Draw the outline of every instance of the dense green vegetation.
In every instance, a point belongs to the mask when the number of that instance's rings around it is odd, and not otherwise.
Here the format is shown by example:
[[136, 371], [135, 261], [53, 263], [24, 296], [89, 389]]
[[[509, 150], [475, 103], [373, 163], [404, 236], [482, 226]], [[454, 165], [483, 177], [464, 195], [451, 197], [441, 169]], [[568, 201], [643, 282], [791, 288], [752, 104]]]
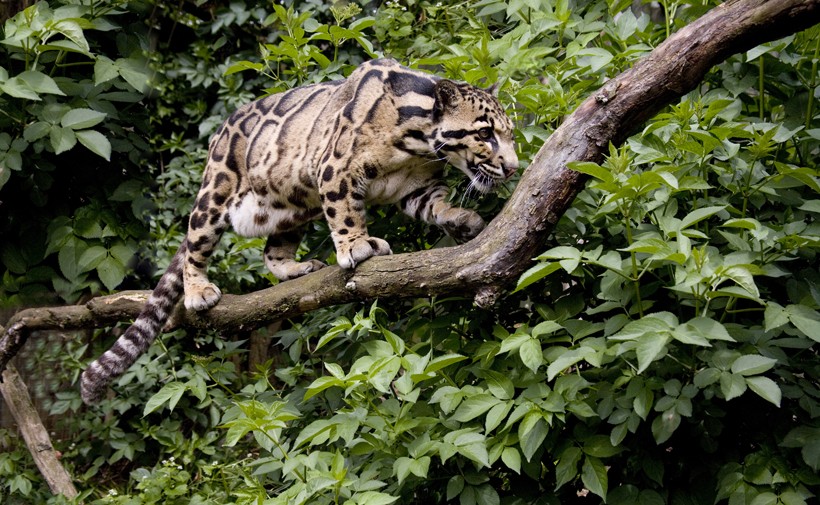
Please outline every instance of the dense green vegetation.
[[[178, 331], [165, 335], [116, 385], [117, 396], [91, 409], [82, 406], [76, 381], [85, 364], [109, 346], [117, 330], [100, 329], [90, 341], [69, 340], [61, 347], [32, 338], [30, 366], [61, 391], [45, 401], [63, 437], [55, 442], [86, 503], [141, 504], [307, 503], [614, 504], [804, 504], [820, 493], [820, 276], [817, 255], [820, 244], [820, 107], [820, 27], [738, 54], [711, 71], [703, 85], [653, 119], [600, 164], [577, 164], [591, 179], [517, 286], [491, 311], [476, 309], [468, 299], [382, 300], [316, 311], [269, 330], [272, 356], [262, 367], [246, 370], [246, 334], [224, 335]], [[500, 97], [516, 122], [522, 167], [561, 120], [598, 87], [718, 1], [661, 1], [666, 22], [633, 15], [626, 0], [400, 1], [339, 4], [320, 2], [133, 2], [53, 0], [36, 4], [6, 22], [0, 42], [0, 302], [6, 307], [76, 301], [117, 289], [152, 286], [180, 242], [205, 158], [207, 139], [230, 110], [256, 97], [311, 82], [343, 77], [363, 60], [382, 54], [478, 85], [500, 84]], [[20, 438], [0, 430], [0, 501], [7, 504], [64, 502], [50, 496]], [[239, 293], [270, 285], [258, 241], [226, 235], [212, 262], [213, 278], [225, 291]], [[405, 219], [393, 209], [372, 210], [371, 234], [386, 238], [397, 252], [450, 244], [439, 231]], [[333, 260], [326, 224], [316, 223], [303, 245], [302, 254]], [[514, 187], [514, 183], [471, 204], [491, 218]], [[454, 199], [464, 180], [453, 173]]]

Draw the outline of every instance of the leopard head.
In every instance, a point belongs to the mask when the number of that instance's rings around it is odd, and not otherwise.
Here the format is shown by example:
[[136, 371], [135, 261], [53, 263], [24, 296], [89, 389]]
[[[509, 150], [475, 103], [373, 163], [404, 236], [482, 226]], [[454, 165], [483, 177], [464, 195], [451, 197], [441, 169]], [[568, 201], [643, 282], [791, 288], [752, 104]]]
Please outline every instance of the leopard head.
[[488, 192], [515, 173], [518, 168], [518, 162], [513, 139], [513, 124], [492, 92], [469, 85], [442, 79], [435, 84], [435, 101], [433, 113], [437, 128], [435, 142], [435, 148], [438, 155], [443, 155], [449, 163], [462, 171], [471, 179], [472, 186], [481, 192]]

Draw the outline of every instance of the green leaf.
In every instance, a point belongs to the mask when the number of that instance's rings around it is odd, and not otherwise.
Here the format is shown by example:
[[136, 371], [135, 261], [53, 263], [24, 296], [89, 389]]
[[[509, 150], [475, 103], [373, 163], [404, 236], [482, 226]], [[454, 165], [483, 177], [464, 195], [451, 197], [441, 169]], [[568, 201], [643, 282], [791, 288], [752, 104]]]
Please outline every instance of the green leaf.
[[50, 133], [50, 142], [55, 154], [60, 154], [73, 148], [76, 144], [77, 139], [73, 129], [56, 126], [52, 126]]
[[521, 473], [521, 457], [520, 453], [518, 449], [514, 447], [505, 447], [501, 455], [501, 459], [507, 467], [519, 474]]
[[484, 372], [484, 377], [487, 382], [487, 387], [491, 394], [495, 397], [502, 400], [507, 400], [512, 398], [514, 394], [514, 386], [510, 378], [503, 374], [492, 370], [488, 370]]
[[789, 321], [798, 329], [804, 333], [810, 338], [816, 342], [820, 342], [820, 313], [803, 305], [796, 304], [792, 305], [788, 305], [785, 309], [788, 314]]
[[182, 382], [175, 381], [168, 383], [149, 399], [144, 408], [143, 416], [146, 416], [163, 406], [167, 401], [169, 410], [172, 411], [188, 387]]
[[590, 456], [585, 458], [582, 468], [581, 478], [584, 485], [588, 490], [597, 495], [606, 501], [606, 497], [608, 485], [608, 479], [606, 467], [600, 459]]
[[513, 404], [512, 402], [501, 402], [491, 408], [487, 413], [485, 420], [485, 433], [489, 433], [499, 426], [509, 413], [512, 408]]
[[772, 368], [777, 361], [777, 360], [759, 355], [743, 355], [733, 362], [731, 368], [732, 373], [747, 376], [760, 374]]
[[556, 271], [561, 269], [561, 265], [556, 262], [543, 262], [532, 267], [523, 273], [519, 279], [514, 292], [521, 290], [542, 279]]
[[61, 247], [58, 253], [58, 262], [62, 274], [70, 281], [76, 280], [82, 272], [79, 266], [79, 259], [87, 247], [84, 242], [77, 240], [72, 240]]
[[463, 422], [469, 421], [483, 414], [491, 408], [498, 404], [501, 401], [489, 394], [480, 394], [468, 398], [461, 403], [451, 418], [456, 421]]
[[708, 207], [697, 209], [691, 212], [681, 220], [680, 229], [682, 230], [688, 228], [701, 221], [723, 210], [726, 206], [711, 206], [713, 207]]
[[604, 182], [613, 182], [614, 178], [610, 170], [592, 162], [570, 162], [566, 166], [572, 170], [577, 171], [595, 178]]
[[651, 427], [654, 439], [657, 444], [662, 444], [668, 440], [679, 426], [681, 422], [681, 415], [673, 408], [665, 411], [654, 419]]
[[112, 256], [107, 256], [97, 266], [97, 272], [100, 279], [108, 290], [111, 291], [121, 284], [125, 276], [125, 266]]
[[94, 65], [94, 84], [97, 85], [107, 82], [118, 77], [119, 73], [118, 68], [112, 60], [102, 55], [98, 55]]
[[572, 349], [564, 352], [550, 364], [547, 369], [547, 377], [548, 381], [551, 381], [564, 370], [584, 359], [585, 352], [581, 349]]
[[68, 111], [61, 119], [61, 125], [66, 128], [70, 128], [74, 130], [89, 128], [98, 124], [106, 118], [107, 114], [86, 108], [76, 108]]
[[37, 101], [41, 100], [40, 96], [24, 81], [18, 77], [13, 77], [0, 84], [0, 91], [1, 91], [13, 97], [18, 98]]
[[522, 344], [519, 349], [519, 353], [522, 361], [534, 374], [541, 365], [542, 365], [544, 360], [540, 341], [534, 338], [528, 337]]
[[79, 267], [82, 272], [91, 270], [97, 267], [108, 255], [108, 251], [103, 246], [92, 246], [84, 251], [79, 258]]
[[767, 377], [746, 377], [746, 383], [750, 389], [761, 397], [778, 407], [780, 407], [782, 393], [778, 385], [772, 380]]
[[424, 373], [427, 374], [436, 372], [452, 364], [460, 362], [468, 358], [462, 355], [454, 353], [436, 357], [430, 361], [430, 363], [424, 368]]
[[526, 460], [530, 461], [545, 439], [548, 432], [548, 426], [540, 413], [536, 412], [531, 412], [525, 416], [524, 420], [519, 425], [519, 436], [520, 446]]
[[374, 491], [365, 491], [363, 492], [359, 492], [354, 495], [354, 503], [357, 505], [388, 505], [397, 501], [400, 497], [395, 497], [385, 493]]
[[328, 388], [336, 386], [344, 387], [344, 383], [335, 377], [325, 376], [326, 377], [321, 377], [313, 381], [307, 389], [305, 393], [304, 400], [307, 400]]
[[65, 93], [62, 92], [55, 81], [49, 76], [41, 72], [33, 70], [28, 70], [19, 74], [18, 77], [27, 84], [29, 88], [38, 93], [52, 94], [56, 95], [65, 96]]
[[727, 401], [742, 395], [746, 391], [747, 387], [746, 379], [743, 376], [726, 372], [720, 374], [720, 381], [721, 391]]
[[774, 302], [770, 301], [767, 302], [764, 314], [764, 319], [765, 323], [764, 330], [769, 331], [789, 323], [789, 312], [785, 310], [785, 308]]
[[25, 128], [23, 135], [24, 139], [29, 142], [33, 142], [42, 138], [49, 134], [51, 127], [48, 122], [40, 121], [36, 121]]
[[638, 373], [644, 372], [652, 362], [666, 354], [667, 350], [667, 345], [670, 341], [672, 336], [668, 333], [653, 335], [649, 334], [641, 338], [636, 349], [636, 353], [638, 358]]
[[74, 132], [77, 138], [86, 148], [108, 161], [110, 160], [112, 149], [110, 142], [105, 136], [95, 130], [82, 130]]
[[559, 457], [555, 470], [556, 485], [554, 490], [557, 490], [564, 485], [573, 481], [578, 474], [578, 465], [583, 455], [583, 453], [580, 448], [574, 446], [570, 446], [563, 451]]

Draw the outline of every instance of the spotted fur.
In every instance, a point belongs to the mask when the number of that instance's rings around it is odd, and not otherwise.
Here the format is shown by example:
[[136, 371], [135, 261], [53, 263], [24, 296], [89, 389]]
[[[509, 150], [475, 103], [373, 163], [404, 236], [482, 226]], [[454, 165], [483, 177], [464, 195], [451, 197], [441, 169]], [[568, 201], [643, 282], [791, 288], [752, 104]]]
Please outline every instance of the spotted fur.
[[190, 217], [186, 239], [135, 322], [107, 352], [89, 366], [82, 376], [82, 397], [88, 404], [100, 399], [112, 379], [122, 374], [151, 345], [181, 295], [188, 310], [202, 311], [218, 303], [222, 292], [207, 279], [206, 263], [222, 234], [230, 225], [242, 236], [266, 236], [265, 264], [279, 280], [293, 279], [326, 266], [317, 260], [297, 262], [294, 257], [305, 224], [322, 216], [328, 221], [339, 266], [348, 270], [372, 256], [392, 253], [387, 242], [366, 233], [365, 203], [396, 204], [408, 215], [439, 226], [459, 241], [472, 239], [485, 225], [476, 212], [450, 205], [446, 200], [449, 190], [439, 179], [446, 162], [468, 175], [472, 187], [482, 192], [489, 191], [519, 168], [512, 138], [512, 124], [491, 92], [403, 67], [391, 60], [377, 60], [362, 64], [347, 79], [301, 87], [254, 101], [236, 110], [212, 137], [202, 185]]

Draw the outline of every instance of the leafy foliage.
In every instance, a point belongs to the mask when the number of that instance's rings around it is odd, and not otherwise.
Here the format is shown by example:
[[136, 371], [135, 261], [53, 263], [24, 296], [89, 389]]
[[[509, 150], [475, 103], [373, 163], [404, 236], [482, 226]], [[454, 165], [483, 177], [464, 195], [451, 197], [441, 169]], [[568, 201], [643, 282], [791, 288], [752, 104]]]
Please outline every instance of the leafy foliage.
[[[167, 334], [116, 383], [117, 395], [93, 410], [83, 408], [74, 384], [89, 355], [97, 355], [112, 342], [33, 343], [36, 365], [64, 390], [43, 402], [72, 435], [56, 442], [89, 503], [457, 503], [792, 504], [810, 503], [820, 489], [820, 417], [818, 225], [818, 55], [820, 31], [816, 28], [738, 55], [713, 70], [701, 87], [657, 116], [599, 164], [580, 163], [571, 167], [589, 176], [589, 184], [559, 223], [544, 251], [494, 311], [481, 311], [462, 298], [383, 301], [319, 310], [272, 330], [262, 329], [278, 352], [255, 370], [243, 370], [247, 335]], [[154, 2], [145, 39], [117, 34], [116, 55], [106, 26], [144, 13], [139, 3], [114, 8], [36, 5], [24, 15], [76, 19], [88, 47], [65, 34], [38, 33], [41, 55], [10, 44], [12, 85], [40, 97], [0, 95], [28, 119], [2, 123], [0, 149], [14, 165], [17, 151], [40, 161], [14, 169], [2, 190], [29, 187], [61, 157], [97, 176], [104, 167], [74, 161], [106, 158], [101, 140], [91, 149], [80, 137], [105, 136], [123, 170], [86, 189], [99, 192], [75, 201], [54, 190], [39, 188], [50, 204], [36, 218], [51, 224], [43, 241], [20, 233], [20, 248], [3, 247], [4, 291], [14, 296], [61, 273], [54, 287], [64, 298], [115, 287], [131, 270], [109, 271], [112, 259], [124, 265], [137, 249], [162, 270], [184, 235], [184, 217], [196, 191], [208, 137], [230, 110], [260, 94], [345, 76], [362, 60], [381, 53], [483, 86], [499, 81], [501, 98], [516, 121], [521, 158], [528, 161], [555, 127], [589, 94], [714, 3], [664, 2], [659, 23], [625, 1], [482, 0], [458, 4], [411, 0], [329, 6], [322, 2], [199, 4]], [[213, 257], [212, 271], [219, 285], [237, 293], [269, 284], [260, 256], [261, 242], [228, 235]], [[0, 443], [13, 449], [0, 455], [0, 497], [8, 503], [51, 502], [19, 443], [3, 434]], [[405, 219], [392, 209], [374, 209], [371, 231], [402, 251], [449, 244], [439, 231]], [[136, 129], [151, 132], [148, 146], [122, 124], [123, 109], [107, 107], [112, 95], [143, 100], [129, 120]], [[316, 222], [299, 253], [333, 259], [326, 227]], [[514, 185], [472, 204], [489, 217], [502, 205]], [[154, 76], [148, 98], [139, 87], [143, 58]], [[25, 80], [50, 65], [64, 73], [50, 80]], [[31, 218], [30, 210], [14, 208], [8, 226]], [[86, 65], [58, 66], [60, 51]], [[146, 39], [157, 51], [127, 51]], [[149, 191], [152, 212], [142, 219]], [[146, 229], [151, 240], [135, 242]]]

